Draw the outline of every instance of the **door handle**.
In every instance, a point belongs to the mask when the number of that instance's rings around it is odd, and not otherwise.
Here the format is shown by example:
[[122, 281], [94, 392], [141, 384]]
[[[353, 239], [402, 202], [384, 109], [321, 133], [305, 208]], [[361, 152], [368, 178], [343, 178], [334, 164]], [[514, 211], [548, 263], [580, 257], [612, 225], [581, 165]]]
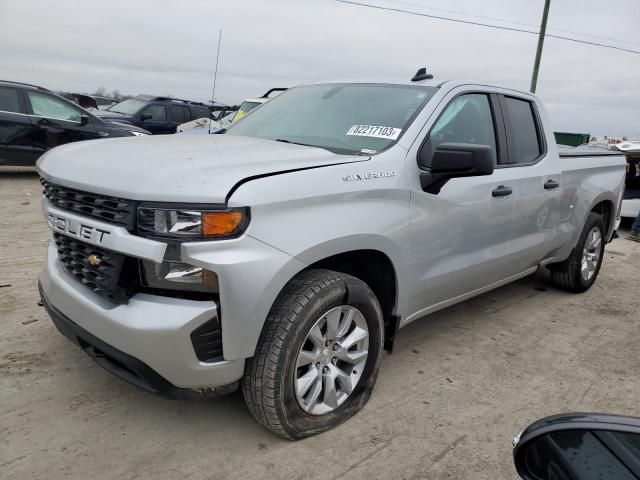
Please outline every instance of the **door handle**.
[[548, 181], [544, 183], [544, 189], [548, 190], [552, 190], [557, 188], [561, 185], [559, 183], [554, 180], [548, 180]]
[[500, 197], [507, 196], [512, 194], [512, 189], [511, 187], [507, 187], [503, 185], [501, 185], [492, 191], [492, 196], [495, 197]]

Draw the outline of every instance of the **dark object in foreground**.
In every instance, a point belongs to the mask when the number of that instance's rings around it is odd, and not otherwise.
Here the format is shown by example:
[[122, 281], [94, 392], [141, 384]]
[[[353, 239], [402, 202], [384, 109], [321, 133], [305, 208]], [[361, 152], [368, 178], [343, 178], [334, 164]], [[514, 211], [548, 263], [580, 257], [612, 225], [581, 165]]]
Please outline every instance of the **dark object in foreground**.
[[616, 415], [592, 413], [571, 413], [552, 416], [536, 421], [514, 439], [514, 461], [517, 472], [523, 479], [548, 480], [586, 480], [604, 478], [622, 480], [640, 479], [640, 419]]

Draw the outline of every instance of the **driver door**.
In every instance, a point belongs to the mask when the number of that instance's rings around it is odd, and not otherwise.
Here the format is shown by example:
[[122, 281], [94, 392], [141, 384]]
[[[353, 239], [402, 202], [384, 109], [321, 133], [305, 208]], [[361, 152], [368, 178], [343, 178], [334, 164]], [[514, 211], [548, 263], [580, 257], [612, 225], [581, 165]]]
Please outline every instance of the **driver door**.
[[[512, 223], [515, 217], [516, 185], [508, 168], [500, 168], [504, 141], [502, 119], [496, 117], [496, 95], [473, 92], [452, 96], [423, 140], [420, 148], [428, 148], [433, 152], [441, 142], [454, 142], [487, 145], [495, 152], [496, 165], [493, 174], [485, 176], [450, 178], [438, 193], [427, 193], [420, 188], [419, 169], [412, 183], [411, 212], [412, 232], [411, 253], [414, 283], [414, 296], [409, 300], [410, 308], [416, 318], [456, 300], [460, 297], [504, 279], [515, 273], [510, 265], [511, 235]], [[411, 154], [407, 162], [416, 162]]]

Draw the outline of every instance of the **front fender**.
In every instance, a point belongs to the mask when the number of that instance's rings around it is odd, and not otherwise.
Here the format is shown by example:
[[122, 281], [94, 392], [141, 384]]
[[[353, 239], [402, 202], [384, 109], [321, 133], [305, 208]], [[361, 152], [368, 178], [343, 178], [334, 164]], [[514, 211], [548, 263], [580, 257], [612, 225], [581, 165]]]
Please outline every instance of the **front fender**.
[[[268, 291], [260, 300], [261, 306], [253, 322], [260, 322], [261, 327], [279, 292], [294, 275], [310, 265], [334, 255], [357, 250], [376, 250], [387, 256], [396, 270], [398, 298], [396, 308], [400, 315], [404, 310], [404, 292], [408, 291], [401, 282], [408, 277], [404, 268], [409, 263], [405, 260], [411, 240], [408, 180], [403, 171], [405, 151], [392, 149], [375, 157], [375, 161], [363, 161], [252, 179], [239, 186], [228, 198], [228, 206], [249, 206], [251, 210], [251, 221], [245, 234], [296, 260], [272, 271]], [[353, 176], [379, 172], [380, 175], [359, 181], [348, 181]], [[254, 354], [255, 343], [252, 338], [243, 352], [249, 357]], [[225, 311], [222, 312], [224, 338]], [[222, 309], [225, 302], [221, 292]]]
[[181, 257], [186, 262], [215, 272], [219, 277], [220, 305], [219, 314], [221, 321], [224, 360], [234, 360], [252, 357], [265, 321], [273, 303], [284, 286], [293, 276], [306, 267], [304, 263], [288, 254], [247, 235], [237, 239], [211, 242], [194, 242], [181, 244]]
[[[181, 249], [181, 256], [184, 261], [210, 270], [218, 274], [220, 289], [220, 313], [224, 360], [235, 360], [253, 356], [266, 319], [272, 306], [285, 285], [297, 274], [312, 264], [331, 256], [355, 250], [376, 250], [388, 256], [395, 267], [403, 264], [402, 252], [389, 240], [379, 235], [356, 235], [328, 240], [305, 250], [295, 257], [248, 235], [239, 238], [225, 241], [183, 243]], [[405, 275], [397, 275], [398, 304], [403, 301], [402, 292], [406, 291], [401, 282]]]

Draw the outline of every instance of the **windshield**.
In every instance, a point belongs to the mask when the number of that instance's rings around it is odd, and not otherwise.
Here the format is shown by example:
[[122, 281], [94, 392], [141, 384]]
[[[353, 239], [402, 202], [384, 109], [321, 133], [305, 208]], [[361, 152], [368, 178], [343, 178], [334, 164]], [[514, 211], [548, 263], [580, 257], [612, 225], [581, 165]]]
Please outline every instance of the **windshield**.
[[146, 105], [147, 101], [135, 99], [128, 99], [114, 105], [107, 110], [110, 111], [126, 115], [132, 115], [136, 113], [140, 108]]
[[338, 153], [352, 154], [357, 153], [372, 154], [390, 147], [410, 124], [420, 110], [438, 89], [434, 87], [376, 84], [322, 84], [292, 88], [266, 103], [241, 121], [230, 126], [226, 134], [248, 136], [320, 147]]
[[262, 103], [256, 102], [244, 101], [241, 105], [239, 109], [235, 113], [233, 119], [233, 121], [237, 121], [244, 117], [244, 116], [256, 107]]

